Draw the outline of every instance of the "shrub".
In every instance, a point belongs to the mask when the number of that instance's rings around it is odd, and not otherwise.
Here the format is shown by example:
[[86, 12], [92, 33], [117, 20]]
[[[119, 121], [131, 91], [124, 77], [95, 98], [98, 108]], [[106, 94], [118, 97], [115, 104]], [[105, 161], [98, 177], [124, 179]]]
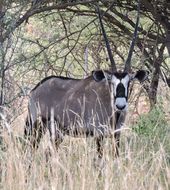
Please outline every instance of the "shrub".
[[150, 137], [154, 137], [158, 135], [159, 137], [162, 136], [167, 129], [168, 123], [165, 117], [165, 113], [162, 106], [160, 105], [156, 105], [149, 113], [141, 115], [139, 118], [138, 122], [131, 128], [139, 135]]

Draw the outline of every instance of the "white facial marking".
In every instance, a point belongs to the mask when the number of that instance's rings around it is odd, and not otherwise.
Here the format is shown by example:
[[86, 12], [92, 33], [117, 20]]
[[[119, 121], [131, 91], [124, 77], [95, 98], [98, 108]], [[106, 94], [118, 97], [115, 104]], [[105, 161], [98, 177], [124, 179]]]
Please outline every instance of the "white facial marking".
[[116, 97], [116, 89], [118, 85], [120, 82], [119, 78], [118, 80], [113, 74], [112, 79], [112, 83], [114, 86], [114, 94]]
[[117, 99], [116, 97], [115, 104], [115, 108], [118, 109], [122, 110], [123, 111], [127, 109], [128, 104], [126, 100], [126, 98], [124, 98], [118, 97]]
[[130, 79], [129, 75], [126, 75], [121, 81], [122, 85], [123, 84], [125, 88], [125, 95], [127, 98], [128, 91], [127, 93], [128, 87], [128, 83]]

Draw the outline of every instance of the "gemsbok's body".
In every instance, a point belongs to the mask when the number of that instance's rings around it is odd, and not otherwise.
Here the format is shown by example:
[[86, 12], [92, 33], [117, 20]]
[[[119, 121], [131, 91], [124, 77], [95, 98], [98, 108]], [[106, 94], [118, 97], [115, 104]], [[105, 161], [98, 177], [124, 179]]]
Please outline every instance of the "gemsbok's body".
[[100, 144], [104, 137], [112, 137], [114, 130], [118, 130], [115, 135], [118, 144], [120, 134], [119, 130], [124, 122], [128, 104], [128, 89], [130, 81], [134, 79], [139, 79], [141, 82], [146, 76], [146, 72], [142, 70], [136, 73], [131, 75], [127, 73], [111, 73], [107, 71], [93, 71], [91, 76], [90, 76], [85, 79], [77, 80], [68, 78], [52, 76], [45, 79], [36, 86], [31, 92], [29, 106], [29, 114], [25, 131], [25, 136], [31, 135], [33, 146], [36, 146], [46, 128], [48, 128], [50, 132], [52, 140], [58, 145], [62, 140], [64, 135], [68, 135], [80, 137], [81, 136], [94, 136], [97, 141], [99, 153], [102, 154]]
[[130, 73], [130, 62], [137, 32], [139, 16], [138, 14], [133, 40], [130, 49], [128, 58], [123, 72], [117, 72], [115, 63], [111, 54], [110, 47], [104, 29], [99, 10], [99, 17], [103, 34], [104, 36], [112, 65], [112, 71], [106, 71], [100, 70], [92, 72], [91, 76], [84, 79], [75, 79], [62, 77], [52, 76], [44, 79], [31, 91], [28, 109], [30, 110], [27, 118], [25, 130], [25, 135], [30, 141], [33, 147], [37, 146], [42, 136], [47, 128], [49, 129], [52, 141], [56, 143], [56, 149], [61, 142], [62, 142], [64, 135], [68, 135], [80, 137], [81, 136], [93, 136], [96, 138], [98, 153], [101, 158], [103, 154], [102, 144], [104, 137], [114, 137], [116, 144], [116, 155], [118, 155], [118, 151], [120, 134], [120, 130], [125, 120], [128, 104], [128, 99], [129, 85], [132, 80], [136, 79], [142, 82], [147, 78], [148, 73], [144, 70], [140, 70], [135, 73]]

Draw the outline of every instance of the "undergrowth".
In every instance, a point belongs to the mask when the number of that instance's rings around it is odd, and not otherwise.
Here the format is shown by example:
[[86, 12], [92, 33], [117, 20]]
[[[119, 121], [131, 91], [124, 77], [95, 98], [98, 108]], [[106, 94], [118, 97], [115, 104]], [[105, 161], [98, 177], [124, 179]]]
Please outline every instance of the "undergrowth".
[[[36, 152], [32, 154], [23, 150], [23, 146], [16, 133], [12, 139], [8, 132], [4, 131], [1, 135], [4, 144], [6, 148], [0, 148], [0, 189], [5, 189], [20, 190], [26, 189], [63, 190], [118, 190], [156, 190], [154, 189], [166, 190], [170, 190], [170, 157], [169, 159], [170, 135], [169, 124], [167, 121], [162, 107], [158, 105], [147, 114], [141, 116], [132, 130], [124, 131], [122, 134], [121, 141], [120, 158], [113, 158], [111, 139], [105, 139], [104, 156], [104, 163], [102, 167], [96, 167], [94, 161], [96, 157], [96, 146], [93, 138], [76, 138], [66, 137], [64, 141], [57, 152], [53, 150], [50, 143], [48, 133], [42, 140], [40, 146]], [[45, 151], [50, 147], [51, 152], [51, 156], [47, 161]]]

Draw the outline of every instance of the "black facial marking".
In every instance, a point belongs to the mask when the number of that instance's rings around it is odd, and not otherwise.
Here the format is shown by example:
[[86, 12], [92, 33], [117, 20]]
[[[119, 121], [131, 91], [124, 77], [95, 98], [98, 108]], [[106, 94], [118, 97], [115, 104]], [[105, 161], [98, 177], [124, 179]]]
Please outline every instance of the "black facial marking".
[[119, 83], [116, 89], [116, 98], [119, 97], [125, 97], [125, 88], [123, 84], [121, 83]]
[[123, 73], [119, 72], [117, 72], [113, 74], [117, 77], [116, 78], [120, 80], [124, 78], [128, 73], [124, 72]]

